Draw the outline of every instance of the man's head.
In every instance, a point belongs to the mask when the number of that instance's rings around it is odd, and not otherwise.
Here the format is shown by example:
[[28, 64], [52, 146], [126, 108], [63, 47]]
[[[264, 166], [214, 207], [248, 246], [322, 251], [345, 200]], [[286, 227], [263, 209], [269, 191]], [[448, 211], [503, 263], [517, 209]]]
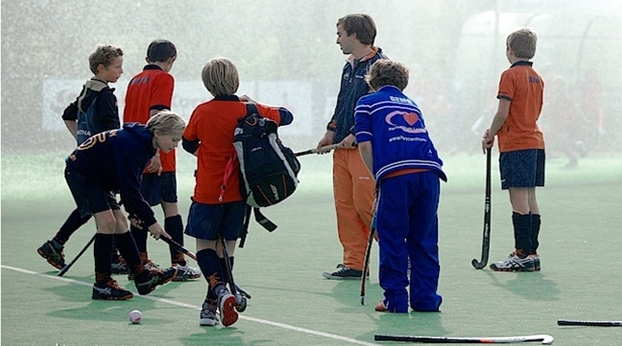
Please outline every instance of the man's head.
[[103, 80], [105, 82], [109, 82], [113, 83], [116, 82], [123, 72], [122, 66], [123, 60], [123, 51], [117, 47], [109, 45], [100, 45], [89, 55], [89, 64], [91, 72], [99, 79]]
[[363, 14], [350, 14], [337, 20], [337, 44], [339, 44], [344, 54], [351, 54], [354, 49], [361, 45], [366, 46], [373, 46], [377, 32], [375, 24], [373, 20], [369, 15]]
[[152, 41], [148, 46], [146, 59], [147, 63], [152, 64], [156, 64], [162, 67], [165, 71], [169, 72], [176, 58], [177, 54], [176, 46], [170, 41], [163, 39], [158, 39]]
[[366, 80], [372, 89], [377, 90], [384, 86], [389, 85], [395, 86], [402, 91], [405, 89], [409, 81], [409, 70], [403, 63], [389, 60], [387, 59], [380, 59], [373, 64], [366, 76]]
[[235, 64], [227, 58], [215, 58], [206, 63], [202, 71], [202, 79], [203, 83], [209, 92], [214, 96], [219, 96], [232, 95], [236, 93], [239, 87], [239, 75]]
[[508, 58], [509, 60], [511, 53], [516, 59], [528, 60], [533, 58], [535, 54], [536, 50], [537, 40], [537, 35], [529, 29], [524, 28], [516, 31], [507, 36], [506, 42], [506, 46]]

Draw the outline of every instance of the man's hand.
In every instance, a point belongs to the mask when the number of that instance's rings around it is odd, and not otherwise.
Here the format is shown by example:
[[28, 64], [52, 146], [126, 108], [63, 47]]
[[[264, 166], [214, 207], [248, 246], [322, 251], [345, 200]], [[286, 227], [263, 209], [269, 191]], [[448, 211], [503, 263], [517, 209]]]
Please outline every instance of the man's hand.
[[352, 149], [356, 148], [356, 138], [353, 134], [349, 134], [348, 136], [343, 139], [340, 143], [340, 148], [347, 149]]
[[326, 146], [333, 145], [334, 131], [327, 130], [325, 134], [319, 142], [316, 148], [320, 153], [324, 153], [326, 152], [322, 152], [321, 148]]

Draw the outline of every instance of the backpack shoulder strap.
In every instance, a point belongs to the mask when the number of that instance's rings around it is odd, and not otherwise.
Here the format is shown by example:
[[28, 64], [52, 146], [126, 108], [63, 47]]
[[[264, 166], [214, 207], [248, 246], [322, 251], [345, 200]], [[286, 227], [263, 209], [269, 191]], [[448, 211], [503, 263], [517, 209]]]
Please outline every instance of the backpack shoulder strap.
[[255, 103], [251, 102], [244, 102], [247, 111], [246, 116], [251, 116], [249, 115], [256, 114], [261, 115], [259, 112], [257, 107]]

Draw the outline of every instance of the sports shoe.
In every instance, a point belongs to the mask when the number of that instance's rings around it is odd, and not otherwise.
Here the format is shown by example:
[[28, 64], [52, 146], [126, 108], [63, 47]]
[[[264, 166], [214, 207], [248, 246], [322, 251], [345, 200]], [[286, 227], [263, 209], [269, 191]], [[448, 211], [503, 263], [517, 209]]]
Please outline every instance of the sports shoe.
[[202, 277], [201, 276], [201, 272], [199, 269], [186, 265], [183, 266], [179, 264], [178, 264], [174, 266], [177, 270], [177, 274], [176, 275], [172, 280], [178, 282], [182, 281], [186, 281], [190, 279], [194, 279]]
[[519, 257], [515, 251], [509, 255], [509, 257], [502, 261], [493, 263], [490, 265], [490, 269], [494, 271], [520, 272], [531, 272], [535, 271], [534, 260], [530, 255], [524, 258]]
[[159, 285], [163, 285], [171, 281], [176, 274], [177, 270], [174, 266], [163, 271], [161, 270], [145, 270], [140, 274], [135, 276], [134, 282], [139, 294], [144, 295], [148, 294], [154, 290]]
[[99, 284], [95, 283], [93, 286], [92, 297], [93, 300], [125, 300], [133, 298], [133, 293], [124, 289], [119, 286], [116, 280], [110, 279], [109, 281], [103, 284]]
[[386, 306], [383, 300], [380, 300], [375, 307], [375, 311], [382, 312], [390, 312], [388, 308], [388, 306]]
[[235, 296], [229, 293], [224, 293], [219, 298], [219, 306], [220, 318], [222, 325], [226, 327], [231, 325], [235, 323], [238, 319], [238, 313], [236, 309], [237, 302]]
[[218, 317], [216, 301], [214, 300], [209, 302], [205, 300], [202, 305], [202, 310], [200, 314], [200, 326], [214, 326], [219, 324], [219, 319]]
[[62, 245], [60, 245], [60, 248], [56, 247], [53, 240], [49, 240], [37, 249], [37, 253], [42, 257], [46, 259], [49, 264], [58, 269], [63, 269], [65, 266], [64, 254]]
[[533, 258], [534, 264], [534, 270], [536, 271], [540, 271], [541, 269], [541, 265], [539, 256], [536, 252], [536, 254], [530, 254], [529, 257]]
[[340, 269], [332, 273], [326, 272], [322, 274], [325, 278], [330, 279], [338, 280], [351, 279], [360, 279], [362, 276], [362, 271], [360, 270], [355, 270], [350, 268], [346, 266], [344, 266]]
[[112, 274], [128, 274], [130, 273], [126, 263], [122, 257], [118, 257], [118, 261], [113, 261], [111, 264], [111, 268]]
[[[157, 272], [162, 270], [159, 265], [154, 263], [149, 259], [148, 260], [143, 262], [143, 265], [145, 269], [151, 271], [155, 271]], [[134, 280], [134, 273], [133, 275], [130, 271], [128, 274], [128, 280]]]

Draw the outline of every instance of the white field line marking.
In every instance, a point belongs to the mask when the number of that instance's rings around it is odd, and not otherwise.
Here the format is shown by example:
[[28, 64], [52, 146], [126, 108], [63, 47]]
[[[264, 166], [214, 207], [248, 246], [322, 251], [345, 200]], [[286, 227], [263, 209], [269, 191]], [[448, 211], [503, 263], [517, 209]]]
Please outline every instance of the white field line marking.
[[[239, 315], [239, 318], [244, 320], [294, 331], [323, 337], [343, 341], [354, 344], [371, 346], [372, 345], [379, 345], [377, 344], [363, 341], [339, 335], [303, 328], [281, 323], [247, 316], [243, 315]], [[32, 275], [53, 279], [72, 284], [76, 284], [88, 287], [92, 287], [92, 284], [87, 283], [72, 279], [40, 273], [16, 267], [1, 265], [1, 268]], [[147, 299], [176, 306], [192, 309], [200, 311], [201, 307], [168, 299], [149, 296], [136, 295], [135, 297]]]

